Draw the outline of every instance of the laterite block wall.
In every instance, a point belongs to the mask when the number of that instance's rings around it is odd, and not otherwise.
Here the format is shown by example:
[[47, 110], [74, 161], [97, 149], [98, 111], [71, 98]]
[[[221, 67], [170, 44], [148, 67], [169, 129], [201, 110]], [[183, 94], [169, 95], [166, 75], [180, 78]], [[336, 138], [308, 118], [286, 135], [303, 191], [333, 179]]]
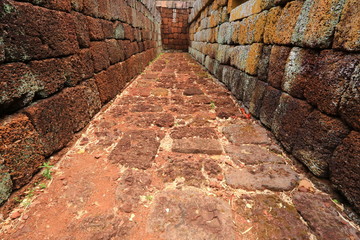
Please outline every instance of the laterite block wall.
[[138, 75], [145, 67], [160, 51], [161, 44], [160, 29], [161, 20], [154, 1], [146, 0], [68, 0], [54, 1], [30, 0], [24, 1], [2, 0], [0, 7], [0, 78], [0, 204], [6, 200], [12, 191], [28, 183], [45, 159], [64, 147], [72, 138], [73, 134], [82, 129], [99, 110], [105, 104], [117, 95], [131, 79]]
[[219, 0], [197, 0], [189, 18], [191, 46], [189, 50], [192, 55], [231, 90], [235, 97], [245, 105], [253, 116], [259, 119], [265, 126], [271, 130], [287, 151], [308, 167], [313, 174], [320, 177], [329, 177], [333, 183], [360, 213], [360, 59], [360, 5], [357, 0], [248, 0], [230, 10], [235, 1]]
[[193, 4], [192, 0], [185, 1], [177, 0], [170, 1], [166, 0], [162, 1], [157, 1], [158, 10], [160, 11], [162, 21], [161, 26], [161, 34], [163, 49], [166, 50], [177, 50], [188, 51], [189, 43], [189, 35], [188, 20], [191, 8]]

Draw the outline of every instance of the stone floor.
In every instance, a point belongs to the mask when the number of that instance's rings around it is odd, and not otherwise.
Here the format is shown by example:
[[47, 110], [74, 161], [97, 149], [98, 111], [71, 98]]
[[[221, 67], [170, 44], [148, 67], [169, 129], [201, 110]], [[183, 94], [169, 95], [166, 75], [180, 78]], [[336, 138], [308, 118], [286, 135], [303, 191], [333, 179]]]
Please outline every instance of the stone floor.
[[360, 239], [359, 227], [345, 218], [342, 207], [315, 187], [305, 174], [288, 159], [269, 132], [262, 127], [237, 105], [226, 89], [209, 75], [187, 53], [167, 53], [162, 55], [103, 111], [96, 116], [75, 144], [70, 147], [52, 170], [52, 180], [43, 179], [30, 190], [20, 204], [1, 225], [2, 232], [0, 239], [57, 239], [61, 240], [80, 239], [163, 239], [179, 240], [244, 239], [249, 240], [264, 239], [327, 239], [331, 240]]

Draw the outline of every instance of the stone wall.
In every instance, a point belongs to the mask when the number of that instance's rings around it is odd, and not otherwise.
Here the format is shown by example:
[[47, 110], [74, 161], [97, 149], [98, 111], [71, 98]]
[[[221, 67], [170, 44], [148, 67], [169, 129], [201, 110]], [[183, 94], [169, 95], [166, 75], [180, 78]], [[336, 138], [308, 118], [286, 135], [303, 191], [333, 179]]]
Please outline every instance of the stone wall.
[[0, 26], [2, 35], [0, 37], [0, 180], [0, 205], [8, 198], [10, 193], [28, 183], [41, 164], [50, 156], [64, 147], [72, 138], [75, 133], [82, 129], [99, 110], [103, 106], [120, 92], [130, 80], [139, 74], [151, 60], [155, 58], [160, 51], [161, 44], [160, 35], [160, 15], [153, 0], [71, 0], [51, 1], [33, 0], [21, 1], [5, 0], [0, 2]]
[[188, 21], [190, 10], [192, 6], [193, 2], [192, 0], [183, 1], [177, 0], [170, 1], [164, 0], [166, 1], [157, 1], [158, 10], [160, 11], [162, 21], [161, 26], [161, 33], [162, 43], [163, 49], [168, 50], [180, 50], [187, 51], [189, 46], [189, 40]]
[[334, 185], [341, 191], [358, 212], [360, 212], [360, 50], [360, 6], [356, 0], [305, 0], [299, 1], [281, 0], [247, 0], [229, 12], [227, 0], [196, 0], [189, 18], [191, 46], [188, 51], [213, 74], [229, 88], [237, 99], [243, 103], [254, 117], [259, 119], [265, 126], [271, 130], [287, 151], [308, 167], [313, 174], [320, 177], [329, 177]]

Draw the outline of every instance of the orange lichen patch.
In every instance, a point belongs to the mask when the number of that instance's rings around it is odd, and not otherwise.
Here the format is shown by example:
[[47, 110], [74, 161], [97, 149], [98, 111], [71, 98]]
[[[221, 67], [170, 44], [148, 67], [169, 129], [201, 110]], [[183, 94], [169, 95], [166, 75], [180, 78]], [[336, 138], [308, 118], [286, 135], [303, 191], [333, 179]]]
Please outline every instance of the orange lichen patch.
[[336, 48], [341, 48], [345, 49], [349, 51], [360, 51], [360, 13], [359, 15], [360, 9], [360, 5], [357, 0], [347, 0], [343, 10], [341, 19], [339, 23], [336, 27], [336, 29], [333, 47]]
[[281, 44], [289, 44], [291, 43], [291, 39], [297, 20], [302, 8], [303, 2], [301, 1], [293, 1], [291, 2], [290, 2], [285, 6], [279, 19], [276, 26], [276, 31], [274, 35], [273, 36], [274, 43]]
[[264, 43], [274, 43], [274, 38], [276, 33], [276, 29], [277, 23], [281, 15], [281, 7], [277, 7], [270, 9], [268, 14], [264, 31]]
[[251, 45], [250, 49], [246, 63], [246, 66], [245, 71], [251, 75], [256, 75], [257, 73], [258, 66], [262, 52], [263, 44], [259, 43], [254, 43], [256, 44]]

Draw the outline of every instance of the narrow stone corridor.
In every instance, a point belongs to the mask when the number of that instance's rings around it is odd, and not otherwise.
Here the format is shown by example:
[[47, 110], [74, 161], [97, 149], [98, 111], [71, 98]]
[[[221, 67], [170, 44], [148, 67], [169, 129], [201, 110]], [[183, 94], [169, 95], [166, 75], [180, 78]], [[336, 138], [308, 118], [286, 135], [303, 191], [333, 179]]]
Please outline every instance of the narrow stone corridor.
[[52, 170], [52, 180], [37, 178], [27, 196], [2, 224], [0, 239], [57, 239], [61, 240], [80, 239], [167, 239], [171, 240], [230, 239], [258, 240], [303, 239], [360, 240], [359, 228], [347, 218], [342, 207], [332, 197], [318, 189], [308, 178], [303, 168], [288, 158], [269, 132], [241, 108], [227, 89], [213, 78], [188, 53], [166, 53], [161, 55], [119, 95], [96, 115], [75, 143], [60, 154], [61, 158]]

